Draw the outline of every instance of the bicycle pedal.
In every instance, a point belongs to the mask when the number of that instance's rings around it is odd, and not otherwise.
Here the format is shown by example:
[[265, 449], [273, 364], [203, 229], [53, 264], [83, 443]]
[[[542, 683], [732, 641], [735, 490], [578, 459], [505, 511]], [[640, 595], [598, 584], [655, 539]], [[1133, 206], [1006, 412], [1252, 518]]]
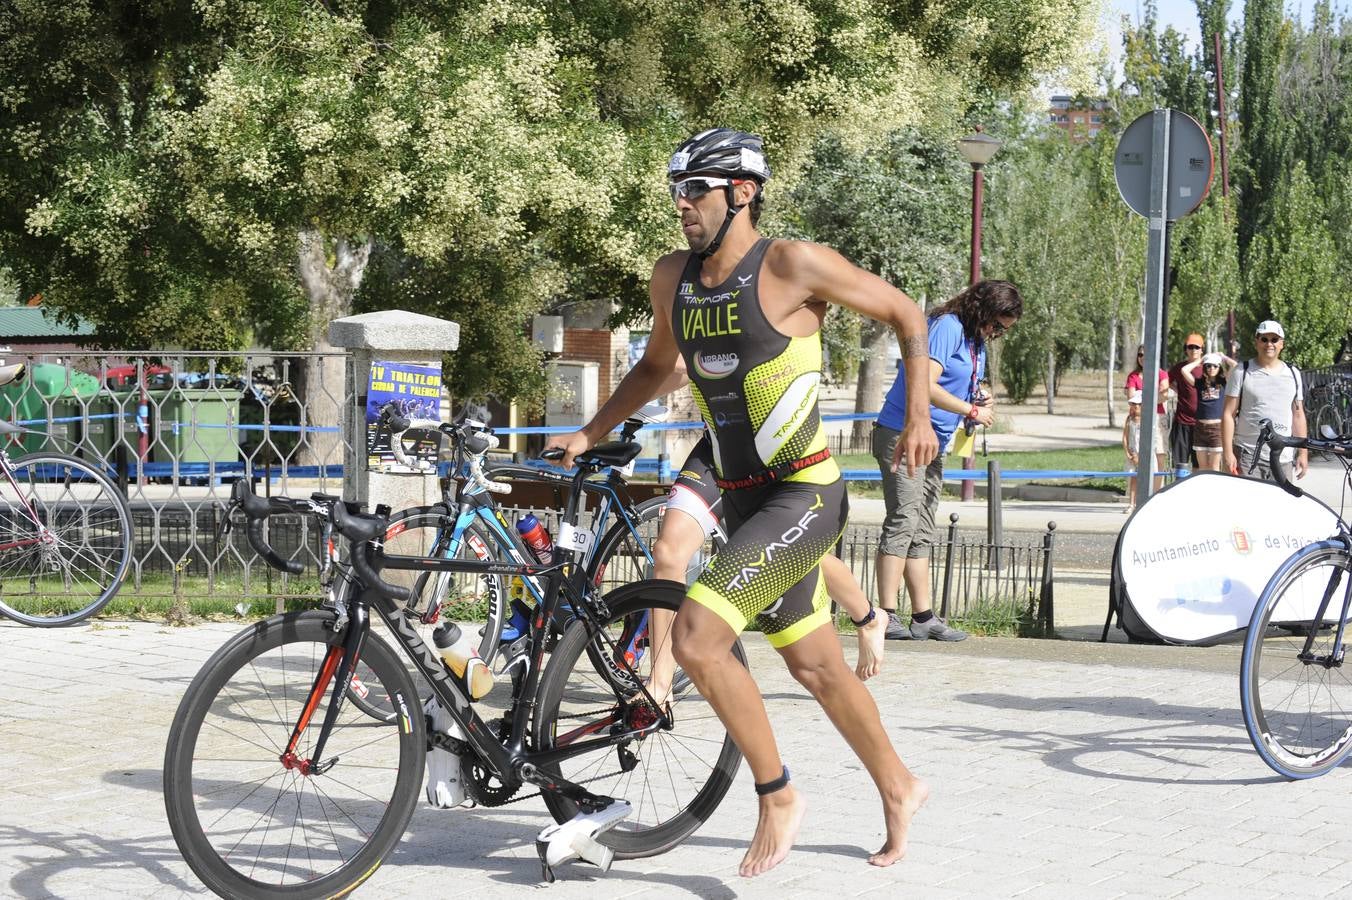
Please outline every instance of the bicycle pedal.
[[542, 874], [546, 882], [554, 881], [554, 869], [558, 866], [574, 860], [587, 862], [607, 872], [613, 862], [614, 850], [600, 843], [598, 838], [632, 813], [632, 805], [623, 800], [614, 800], [606, 808], [589, 813], [579, 813], [567, 822], [552, 825], [541, 831], [536, 840], [536, 848], [542, 864]]

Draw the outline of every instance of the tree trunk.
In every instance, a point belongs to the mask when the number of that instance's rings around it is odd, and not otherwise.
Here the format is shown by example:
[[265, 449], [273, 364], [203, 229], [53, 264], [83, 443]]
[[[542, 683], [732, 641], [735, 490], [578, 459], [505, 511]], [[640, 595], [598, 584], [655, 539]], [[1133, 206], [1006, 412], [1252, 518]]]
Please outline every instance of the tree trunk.
[[1055, 414], [1054, 405], [1055, 393], [1054, 389], [1056, 374], [1056, 366], [1055, 353], [1054, 349], [1049, 349], [1047, 353], [1047, 358], [1045, 378], [1046, 392], [1046, 406], [1048, 414]]
[[[302, 425], [314, 427], [341, 426], [345, 394], [344, 359], [328, 341], [329, 325], [333, 320], [350, 314], [354, 295], [360, 286], [372, 247], [369, 238], [355, 245], [344, 236], [331, 241], [315, 229], [304, 229], [298, 235], [297, 271], [310, 305], [310, 350], [325, 355], [308, 357], [303, 370], [303, 381], [298, 392], [302, 405]], [[341, 466], [343, 459], [342, 433], [304, 431], [300, 439], [298, 462], [303, 465]]]
[[1109, 342], [1105, 367], [1105, 373], [1108, 422], [1109, 427], [1116, 427], [1115, 412], [1115, 399], [1116, 395], [1115, 382], [1115, 365], [1117, 346], [1118, 319], [1115, 313], [1111, 321], [1109, 331]]
[[[890, 387], [887, 349], [892, 330], [875, 320], [865, 318], [861, 324], [860, 338], [863, 355], [860, 361], [856, 386], [855, 413], [866, 413], [880, 411], [886, 387]], [[871, 422], [866, 420], [857, 420], [853, 423], [851, 432], [852, 444], [858, 446], [866, 444], [870, 438]]]

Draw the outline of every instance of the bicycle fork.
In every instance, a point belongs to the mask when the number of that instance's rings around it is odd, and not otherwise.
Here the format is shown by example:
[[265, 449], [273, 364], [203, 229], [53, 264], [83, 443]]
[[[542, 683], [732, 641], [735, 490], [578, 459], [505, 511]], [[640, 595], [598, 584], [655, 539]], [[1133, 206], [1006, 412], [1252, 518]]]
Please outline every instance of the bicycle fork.
[[[330, 647], [321, 666], [280, 760], [286, 769], [299, 771], [302, 776], [323, 774], [338, 762], [338, 757], [319, 763], [328, 738], [332, 730], [351, 681], [369, 628], [369, 612], [363, 604], [353, 604], [348, 613], [348, 623], [342, 644]], [[296, 753], [301, 737], [309, 725], [312, 717], [330, 684], [332, 684], [330, 700], [311, 757], [301, 760]]]
[[[1344, 637], [1352, 595], [1352, 574], [1334, 565], [1317, 611], [1311, 620], [1311, 625], [1303, 646], [1297, 657], [1302, 663], [1322, 665], [1326, 669], [1342, 666], [1345, 655]], [[1331, 645], [1331, 652], [1325, 655], [1317, 655], [1312, 652], [1313, 644], [1318, 631], [1318, 623], [1323, 621], [1333, 595], [1340, 583], [1344, 582], [1340, 616]], [[1342, 536], [1345, 551], [1352, 552], [1352, 538]]]

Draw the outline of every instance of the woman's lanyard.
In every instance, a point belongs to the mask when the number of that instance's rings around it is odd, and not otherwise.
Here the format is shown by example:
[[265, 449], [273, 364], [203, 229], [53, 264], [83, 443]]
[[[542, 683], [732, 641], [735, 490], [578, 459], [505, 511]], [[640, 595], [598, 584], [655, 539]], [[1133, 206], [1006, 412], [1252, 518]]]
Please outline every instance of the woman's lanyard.
[[977, 395], [978, 379], [978, 355], [976, 347], [976, 342], [969, 339], [967, 345], [971, 362], [971, 377], [969, 389], [969, 395], [967, 399], [968, 403], [974, 403]]

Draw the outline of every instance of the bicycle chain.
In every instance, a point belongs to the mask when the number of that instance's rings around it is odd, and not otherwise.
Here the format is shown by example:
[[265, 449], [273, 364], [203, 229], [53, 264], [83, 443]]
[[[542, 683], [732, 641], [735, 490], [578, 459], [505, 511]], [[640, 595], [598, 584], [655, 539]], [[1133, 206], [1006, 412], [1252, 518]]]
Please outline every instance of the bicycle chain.
[[[470, 745], [465, 741], [451, 737], [446, 733], [428, 730], [428, 740], [431, 747], [445, 750], [459, 756], [466, 756], [472, 753]], [[585, 719], [612, 712], [611, 707], [590, 712], [575, 713], [563, 719]], [[502, 806], [543, 796], [542, 790], [529, 794], [514, 797], [493, 805]], [[614, 772], [602, 773], [591, 778], [573, 783], [582, 786], [623, 773], [623, 768]]]

